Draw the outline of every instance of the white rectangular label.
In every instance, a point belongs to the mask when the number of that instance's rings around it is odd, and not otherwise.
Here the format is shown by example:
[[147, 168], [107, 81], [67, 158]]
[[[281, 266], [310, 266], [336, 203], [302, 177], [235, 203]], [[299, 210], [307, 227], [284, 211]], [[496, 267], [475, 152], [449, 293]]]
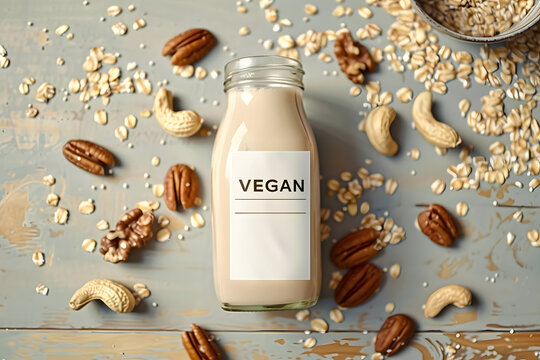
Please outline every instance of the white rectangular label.
[[230, 280], [310, 280], [310, 151], [238, 151], [231, 154], [230, 195]]

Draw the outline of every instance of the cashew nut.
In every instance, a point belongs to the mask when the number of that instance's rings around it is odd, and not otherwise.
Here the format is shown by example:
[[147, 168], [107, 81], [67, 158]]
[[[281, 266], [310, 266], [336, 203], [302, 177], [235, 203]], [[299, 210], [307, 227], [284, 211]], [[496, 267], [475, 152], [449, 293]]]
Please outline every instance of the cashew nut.
[[458, 285], [447, 285], [437, 290], [430, 295], [426, 302], [424, 310], [424, 314], [426, 318], [432, 318], [438, 315], [443, 308], [450, 304], [452, 304], [458, 308], [462, 308], [471, 304], [472, 296], [471, 292], [465, 287]]
[[160, 88], [155, 95], [154, 104], [154, 113], [161, 127], [168, 133], [177, 137], [188, 137], [193, 135], [202, 127], [203, 120], [197, 112], [189, 110], [177, 111], [178, 112], [173, 111], [172, 93], [164, 88]]
[[432, 99], [432, 94], [428, 91], [424, 91], [416, 96], [412, 109], [412, 116], [416, 128], [427, 141], [436, 146], [442, 148], [454, 148], [461, 143], [461, 139], [458, 133], [450, 126], [436, 120], [433, 116], [431, 111]]
[[368, 115], [366, 119], [365, 129], [369, 140], [375, 149], [381, 153], [388, 156], [392, 156], [397, 153], [399, 146], [392, 138], [390, 132], [390, 127], [396, 116], [394, 109], [388, 106], [384, 105], [373, 109]]
[[96, 279], [88, 282], [75, 292], [70, 301], [69, 305], [74, 310], [78, 310], [80, 309], [93, 300], [100, 300], [112, 310], [118, 313], [122, 313], [131, 312], [137, 303], [136, 299], [132, 292], [124, 286], [111, 280], [105, 279]]

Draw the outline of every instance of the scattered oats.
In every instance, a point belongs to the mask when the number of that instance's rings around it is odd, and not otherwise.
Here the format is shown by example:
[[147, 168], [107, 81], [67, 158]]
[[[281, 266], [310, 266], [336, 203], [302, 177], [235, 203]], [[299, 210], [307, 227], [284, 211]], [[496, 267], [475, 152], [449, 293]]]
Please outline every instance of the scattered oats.
[[292, 26], [292, 22], [290, 20], [285, 18], [286, 19], [282, 19], [279, 21], [279, 25], [286, 27], [288, 27]]
[[53, 193], [49, 193], [47, 196], [46, 201], [47, 204], [51, 206], [55, 207], [58, 205], [59, 201], [59, 197], [57, 194]]
[[267, 8], [265, 11], [265, 19], [270, 23], [275, 23], [277, 20], [278, 16], [277, 9], [275, 8]]
[[200, 228], [204, 226], [205, 225], [205, 221], [201, 214], [196, 212], [192, 214], [190, 219], [191, 223], [192, 226], [196, 228]]
[[530, 180], [529, 185], [529, 192], [533, 192], [540, 184], [540, 179], [538, 178], [534, 178]]
[[50, 84], [46, 82], [41, 84], [37, 90], [36, 99], [38, 101], [46, 103], [55, 96], [55, 87]]
[[122, 12], [122, 8], [116, 5], [112, 5], [107, 8], [107, 13], [109, 16], [113, 16], [113, 17], [118, 15]]
[[163, 184], [155, 184], [153, 187], [153, 192], [154, 196], [159, 197], [163, 196], [164, 192], [164, 188]]
[[265, 40], [263, 43], [263, 47], [267, 50], [271, 50], [273, 48], [274, 44], [272, 40]]
[[210, 77], [214, 79], [217, 79], [219, 76], [220, 72], [217, 70], [212, 70], [210, 73]]
[[372, 11], [367, 7], [362, 7], [358, 8], [358, 14], [363, 18], [367, 19], [372, 17]]
[[384, 360], [384, 356], [380, 353], [378, 352], [375, 352], [373, 355], [372, 353], [371, 360]]
[[122, 125], [121, 125], [114, 130], [114, 136], [121, 141], [125, 141], [128, 137], [128, 131], [126, 127]]
[[54, 216], [54, 218], [53, 219], [55, 223], [63, 225], [64, 224], [67, 222], [69, 216], [69, 212], [66, 208], [60, 207], [55, 211]]
[[170, 239], [171, 233], [169, 229], [167, 228], [163, 228], [159, 230], [156, 235], [156, 240], [159, 242], [164, 242]]
[[287, 34], [279, 37], [277, 41], [280, 47], [284, 49], [289, 49], [295, 46], [295, 42], [293, 38], [288, 34]]
[[42, 183], [46, 185], [51, 186], [55, 184], [56, 180], [51, 174], [47, 175], [42, 178]]
[[0, 55], [0, 68], [6, 68], [8, 67], [10, 63], [10, 59], [6, 57]]
[[306, 348], [313, 348], [316, 344], [317, 342], [315, 338], [312, 337], [308, 337], [304, 342], [303, 347]]
[[108, 121], [108, 116], [105, 110], [101, 109], [99, 109], [95, 111], [94, 116], [94, 121], [102, 125], [106, 125]]
[[44, 253], [39, 250], [35, 250], [32, 256], [32, 260], [35, 265], [39, 267], [43, 266], [45, 262], [45, 258]]
[[136, 9], [134, 5], [132, 4], [131, 3], [128, 7], [128, 9], [131, 13], [132, 12]]
[[361, 203], [360, 209], [360, 213], [362, 214], [366, 214], [368, 213], [370, 209], [370, 205], [369, 202], [365, 201]]
[[386, 194], [391, 195], [393, 195], [397, 189], [398, 185], [397, 181], [395, 179], [391, 178], [387, 180], [385, 186], [385, 190]]
[[249, 34], [250, 33], [250, 29], [248, 27], [244, 26], [242, 27], [238, 30], [238, 34], [241, 36], [245, 36]]
[[156, 210], [160, 207], [160, 203], [158, 201], [154, 200], [150, 201], [140, 201], [136, 203], [136, 207], [144, 211], [152, 211]]
[[66, 36], [66, 37], [68, 40], [72, 40], [74, 38], [74, 34], [72, 33], [68, 33]]
[[405, 103], [409, 102], [412, 98], [413, 93], [411, 89], [409, 88], [407, 88], [403, 87], [405, 88], [401, 88], [396, 92], [396, 96], [400, 102]]
[[527, 238], [533, 247], [540, 247], [540, 240], [539, 235], [540, 237], [538, 230], [534, 229], [527, 232]]
[[317, 6], [310, 4], [305, 4], [304, 9], [305, 13], [309, 15], [313, 15], [317, 14], [318, 10]]
[[243, 13], [247, 13], [247, 8], [245, 6], [239, 5], [241, 6], [237, 6], [237, 12], [245, 14]]
[[106, 18], [102, 16], [102, 18], [101, 16], [99, 20], [102, 22], [105, 22], [106, 20]]
[[163, 228], [169, 225], [170, 223], [170, 221], [168, 217], [161, 215], [158, 219], [158, 226], [161, 228]]
[[84, 239], [81, 245], [82, 249], [87, 252], [92, 253], [95, 249], [97, 244], [95, 240], [93, 239], [87, 238], [89, 239]]
[[219, 106], [220, 104], [218, 100], [214, 100], [212, 103], [213, 106]]
[[391, 302], [390, 302], [386, 304], [385, 308], [385, 312], [387, 313], [391, 313], [393, 312], [395, 308], [395, 304]]
[[78, 209], [81, 214], [87, 215], [93, 213], [95, 209], [95, 207], [92, 199], [87, 199], [89, 200], [85, 200], [80, 203]]
[[55, 33], [57, 36], [61, 36], [69, 29], [69, 25], [60, 25], [57, 29], [56, 27]]
[[137, 119], [133, 114], [129, 114], [124, 118], [124, 122], [125, 126], [131, 129], [135, 128], [137, 123]]
[[519, 210], [515, 212], [512, 217], [513, 217], [514, 220], [518, 222], [522, 222], [523, 217], [523, 213], [522, 210]]
[[334, 290], [336, 289], [343, 276], [340, 271], [335, 271], [332, 273], [332, 277], [329, 283], [329, 289]]
[[139, 46], [140, 49], [143, 49], [147, 46], [143, 43], [140, 43]]
[[344, 6], [343, 5], [339, 5], [333, 10], [332, 15], [335, 17], [341, 17], [345, 15], [346, 10]]
[[36, 286], [36, 292], [39, 294], [46, 296], [48, 294], [49, 290], [50, 289], [41, 283]]
[[311, 320], [311, 328], [314, 332], [315, 331], [322, 333], [326, 333], [328, 329], [328, 325], [326, 321], [324, 319], [320, 318], [315, 318]]
[[432, 192], [438, 195], [440, 195], [445, 189], [446, 185], [444, 181], [440, 179], [436, 179], [431, 185], [431, 188]]
[[105, 220], [101, 220], [96, 224], [96, 228], [99, 230], [105, 230], [109, 229], [109, 223]]
[[259, 0], [259, 5], [261, 9], [264, 9], [268, 7], [272, 4], [274, 0]]
[[140, 111], [140, 115], [145, 118], [149, 118], [152, 114], [151, 110], [145, 109]]
[[466, 117], [465, 116], [468, 111], [470, 107], [470, 100], [466, 99], [462, 99], [459, 103], [459, 105], [458, 106], [462, 117]]
[[122, 36], [126, 34], [127, 32], [127, 27], [124, 23], [120, 22], [117, 22], [111, 26], [111, 29], [114, 35]]
[[161, 145], [165, 145], [166, 143], [167, 142], [163, 139], [161, 139], [160, 142]]
[[307, 309], [303, 309], [305, 310], [299, 310], [296, 314], [296, 319], [301, 322], [303, 322], [309, 319], [310, 313], [311, 312]]
[[361, 88], [357, 86], [352, 86], [349, 91], [349, 94], [354, 97], [359, 96], [361, 92]]
[[465, 202], [458, 202], [456, 206], [456, 211], [458, 215], [463, 217], [464, 216], [468, 213], [469, 208], [467, 203]]
[[515, 238], [515, 234], [511, 233], [513, 232], [508, 232], [506, 237], [507, 243], [508, 245], [512, 245], [513, 242]]
[[344, 321], [344, 317], [343, 314], [340, 309], [336, 308], [335, 308], [330, 311], [329, 316], [331, 320], [337, 323], [341, 323]]
[[137, 67], [137, 63], [135, 62], [128, 62], [126, 66], [126, 70], [130, 71], [136, 69]]
[[389, 270], [389, 275], [393, 278], [397, 278], [400, 276], [401, 268], [400, 264], [396, 263], [391, 266]]
[[133, 30], [137, 30], [146, 27], [146, 21], [142, 18], [138, 18], [140, 19], [135, 20], [132, 25]]

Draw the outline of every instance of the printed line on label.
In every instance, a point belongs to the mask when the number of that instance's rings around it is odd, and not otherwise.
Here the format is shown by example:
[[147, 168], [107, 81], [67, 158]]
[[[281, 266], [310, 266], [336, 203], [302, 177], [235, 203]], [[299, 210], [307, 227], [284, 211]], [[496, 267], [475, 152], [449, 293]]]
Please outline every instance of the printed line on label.
[[241, 214], [239, 215], [248, 214], [306, 214], [306, 212], [257, 212], [253, 211], [255, 212], [236, 212], [233, 214]]
[[261, 201], [272, 200], [304, 200], [302, 201], [308, 200], [305, 198], [236, 198], [233, 200], [257, 200]]

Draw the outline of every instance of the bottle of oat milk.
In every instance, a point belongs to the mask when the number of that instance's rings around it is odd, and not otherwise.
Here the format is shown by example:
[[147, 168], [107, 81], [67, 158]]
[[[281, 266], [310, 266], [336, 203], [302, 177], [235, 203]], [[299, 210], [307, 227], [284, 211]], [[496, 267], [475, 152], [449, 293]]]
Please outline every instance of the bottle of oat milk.
[[212, 160], [212, 203], [214, 276], [216, 293], [223, 309], [231, 311], [259, 311], [308, 308], [316, 303], [320, 292], [321, 272], [319, 229], [319, 167], [316, 143], [304, 111], [302, 100], [302, 63], [292, 59], [278, 56], [255, 56], [233, 60], [225, 66], [225, 80], [224, 85], [228, 103], [227, 110], [216, 137]]

